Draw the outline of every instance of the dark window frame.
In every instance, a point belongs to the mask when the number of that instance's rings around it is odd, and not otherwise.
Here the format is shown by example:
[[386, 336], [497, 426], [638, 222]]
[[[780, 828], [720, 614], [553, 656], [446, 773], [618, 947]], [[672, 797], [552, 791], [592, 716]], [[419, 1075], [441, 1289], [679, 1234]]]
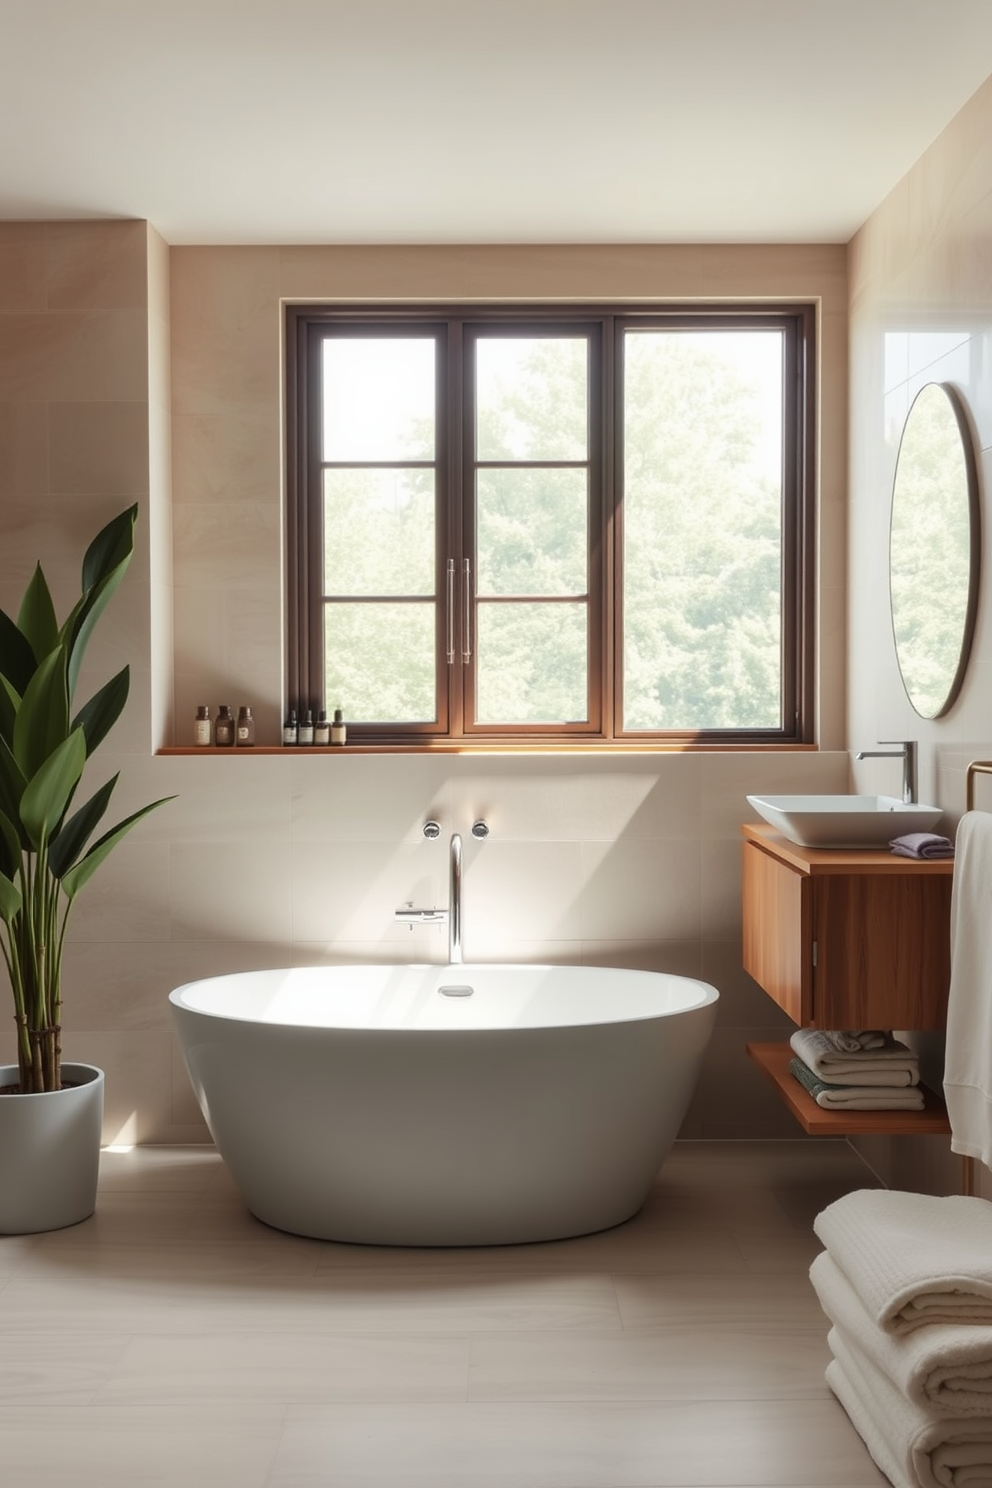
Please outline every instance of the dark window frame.
[[[541, 747], [623, 749], [794, 747], [813, 743], [816, 465], [816, 348], [813, 304], [735, 304], [428, 304], [287, 305], [285, 315], [286, 389], [286, 576], [287, 704], [299, 710], [323, 706], [323, 550], [316, 433], [320, 426], [319, 344], [327, 328], [385, 334], [431, 327], [443, 329], [446, 398], [439, 398], [437, 466], [438, 520], [436, 524], [438, 720], [429, 724], [350, 724], [348, 742], [351, 746], [484, 748]], [[782, 328], [785, 334], [782, 548], [782, 727], [775, 729], [618, 731], [622, 710], [622, 452], [617, 431], [622, 428], [621, 343], [626, 327], [647, 328]], [[449, 679], [446, 662], [445, 573], [448, 556], [467, 552], [471, 537], [470, 501], [457, 491], [472, 491], [471, 408], [462, 383], [466, 379], [465, 340], [480, 326], [489, 335], [555, 327], [588, 329], [602, 338], [592, 372], [604, 385], [590, 389], [590, 452], [589, 721], [576, 725], [477, 725], [467, 718], [464, 701], [474, 682], [474, 662]]]

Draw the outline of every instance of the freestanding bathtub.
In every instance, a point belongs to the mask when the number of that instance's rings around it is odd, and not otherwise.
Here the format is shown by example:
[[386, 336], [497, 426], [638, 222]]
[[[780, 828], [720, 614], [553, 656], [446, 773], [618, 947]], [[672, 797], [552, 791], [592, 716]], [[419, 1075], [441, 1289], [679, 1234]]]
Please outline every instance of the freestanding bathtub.
[[330, 1240], [405, 1246], [487, 1245], [555, 1239], [608, 1228], [639, 1210], [677, 1133], [694, 1088], [714, 1020], [718, 993], [706, 983], [666, 974], [564, 966], [470, 964], [451, 966], [357, 966], [263, 971], [206, 979], [179, 987], [169, 995], [191, 1082], [219, 1151], [255, 1217], [279, 1229]]

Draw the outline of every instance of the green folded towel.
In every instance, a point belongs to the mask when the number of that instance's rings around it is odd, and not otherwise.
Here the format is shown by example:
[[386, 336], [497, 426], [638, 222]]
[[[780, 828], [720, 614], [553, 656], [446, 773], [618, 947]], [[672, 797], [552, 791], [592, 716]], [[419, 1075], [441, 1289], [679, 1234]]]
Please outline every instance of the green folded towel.
[[850, 1086], [824, 1082], [796, 1055], [790, 1062], [789, 1068], [791, 1073], [821, 1107], [828, 1109], [869, 1110], [919, 1110], [924, 1108], [923, 1092], [918, 1086], [904, 1087], [858, 1085]]

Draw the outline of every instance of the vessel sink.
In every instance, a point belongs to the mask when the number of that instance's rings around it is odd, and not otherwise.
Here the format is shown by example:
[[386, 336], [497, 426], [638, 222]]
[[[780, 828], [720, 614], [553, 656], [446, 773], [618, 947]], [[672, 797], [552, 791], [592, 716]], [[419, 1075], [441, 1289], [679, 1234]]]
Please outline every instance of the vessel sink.
[[907, 804], [897, 797], [869, 795], [747, 795], [747, 802], [762, 818], [794, 843], [813, 848], [884, 848], [896, 837], [911, 833], [932, 831], [942, 814], [941, 808], [922, 804]]

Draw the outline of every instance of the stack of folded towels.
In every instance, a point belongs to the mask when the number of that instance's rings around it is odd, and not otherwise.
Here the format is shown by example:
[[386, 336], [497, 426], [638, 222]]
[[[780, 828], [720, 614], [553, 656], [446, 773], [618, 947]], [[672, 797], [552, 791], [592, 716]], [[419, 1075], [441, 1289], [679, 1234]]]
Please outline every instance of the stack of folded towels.
[[820, 1106], [829, 1109], [862, 1110], [921, 1110], [924, 1106], [917, 1055], [886, 1031], [839, 1031], [800, 1029], [791, 1036], [790, 1043], [794, 1056], [790, 1063], [790, 1071]]
[[898, 1488], [992, 1488], [992, 1204], [976, 1197], [937, 1197], [885, 1190], [863, 1190], [846, 1195], [819, 1214], [813, 1226], [826, 1248], [815, 1260], [809, 1273], [822, 1306], [833, 1325], [827, 1339], [834, 1355], [825, 1378], [881, 1469]]

